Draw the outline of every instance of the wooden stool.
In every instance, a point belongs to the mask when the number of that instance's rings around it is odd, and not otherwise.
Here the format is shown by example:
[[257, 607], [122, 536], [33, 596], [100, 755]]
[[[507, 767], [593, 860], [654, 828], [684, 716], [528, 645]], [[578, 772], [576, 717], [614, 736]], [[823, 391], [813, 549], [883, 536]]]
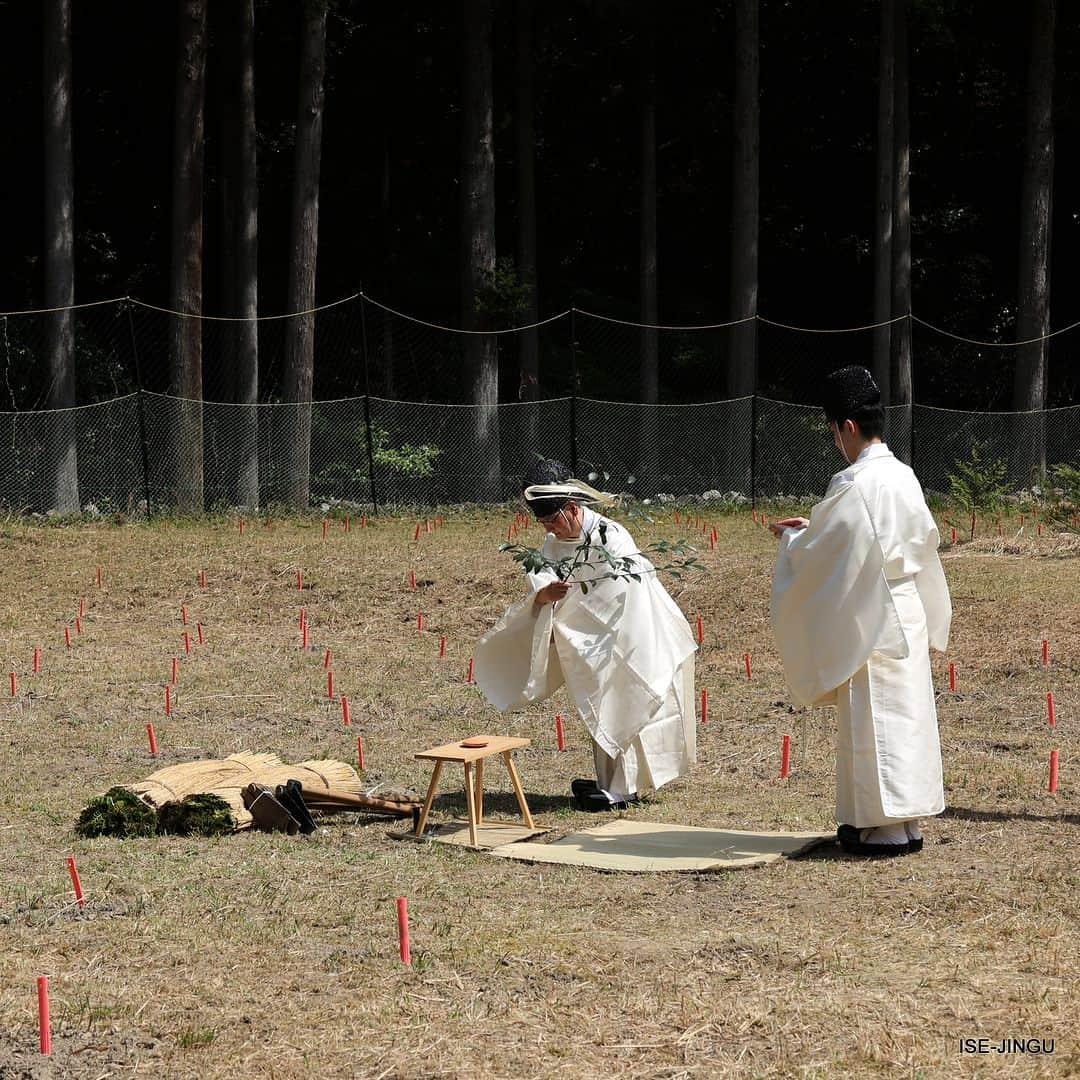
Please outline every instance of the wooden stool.
[[473, 847], [477, 846], [477, 827], [483, 820], [483, 781], [484, 759], [501, 753], [505, 762], [524, 821], [529, 828], [535, 828], [512, 757], [513, 750], [530, 745], [531, 739], [496, 736], [476, 736], [468, 742], [486, 741], [484, 746], [466, 746], [461, 742], [443, 745], [414, 754], [416, 759], [433, 760], [435, 764], [425, 802], [415, 829], [415, 836], [422, 836], [435, 795], [438, 781], [444, 762], [459, 762], [464, 765], [466, 802], [468, 811], [470, 841]]

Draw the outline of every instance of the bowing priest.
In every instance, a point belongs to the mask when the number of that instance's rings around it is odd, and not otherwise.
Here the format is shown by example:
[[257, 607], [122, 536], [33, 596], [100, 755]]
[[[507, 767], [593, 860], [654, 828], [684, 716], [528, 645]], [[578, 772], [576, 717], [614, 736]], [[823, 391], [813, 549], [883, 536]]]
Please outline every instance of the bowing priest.
[[[527, 574], [527, 595], [511, 606], [475, 649], [475, 678], [488, 699], [502, 712], [544, 700], [565, 684], [592, 739], [596, 778], [574, 780], [571, 787], [578, 807], [589, 810], [624, 809], [647, 789], [656, 789], [685, 774], [696, 759], [694, 660], [696, 645], [688, 623], [625, 528], [594, 509], [615, 500], [572, 478], [571, 470], [557, 460], [537, 460], [522, 485], [526, 505], [547, 532], [541, 551], [548, 565]], [[612, 577], [611, 559], [630, 559], [627, 565], [638, 580], [622, 574]]]
[[823, 500], [812, 508], [809, 519], [789, 518], [769, 526], [781, 540], [771, 599], [771, 622], [793, 700], [798, 705], [833, 705], [837, 716], [837, 838], [846, 851], [860, 855], [902, 855], [922, 850], [921, 820], [944, 810], [942, 763], [928, 649], [946, 650], [951, 622], [951, 601], [938, 554], [939, 534], [914, 472], [894, 457], [882, 440], [884, 416], [879, 389], [867, 369], [853, 365], [835, 372], [825, 380], [824, 411], [830, 434], [848, 466], [832, 478]]

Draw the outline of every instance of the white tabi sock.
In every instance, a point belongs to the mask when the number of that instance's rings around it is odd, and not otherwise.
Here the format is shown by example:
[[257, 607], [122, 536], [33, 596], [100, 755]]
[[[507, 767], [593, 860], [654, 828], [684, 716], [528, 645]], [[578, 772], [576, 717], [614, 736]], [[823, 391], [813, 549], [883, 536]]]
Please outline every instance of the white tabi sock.
[[861, 831], [861, 839], [863, 843], [889, 845], [907, 845], [908, 838], [905, 823], [901, 822]]
[[908, 838], [912, 840], [918, 840], [923, 838], [919, 819], [912, 819], [904, 823], [904, 825]]

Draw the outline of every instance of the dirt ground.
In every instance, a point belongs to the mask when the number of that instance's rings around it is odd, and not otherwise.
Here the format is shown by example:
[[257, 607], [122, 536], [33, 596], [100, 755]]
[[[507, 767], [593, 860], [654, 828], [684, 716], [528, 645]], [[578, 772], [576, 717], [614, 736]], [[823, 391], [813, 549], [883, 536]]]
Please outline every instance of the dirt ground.
[[[672, 1077], [1080, 1075], [1076, 716], [1080, 705], [1080, 548], [1076, 536], [1005, 523], [1004, 536], [946, 546], [943, 555], [956, 609], [949, 655], [934, 655], [949, 810], [929, 825], [923, 854], [884, 862], [849, 859], [831, 845], [799, 859], [722, 874], [619, 875], [493, 859], [467, 850], [390, 839], [388, 823], [347, 815], [326, 819], [312, 838], [243, 834], [219, 839], [77, 840], [72, 824], [90, 796], [171, 763], [247, 750], [355, 761], [357, 734], [364, 738], [369, 783], [424, 791], [429, 773], [414, 751], [479, 732], [531, 737], [517, 761], [534, 814], [557, 832], [598, 823], [570, 805], [570, 779], [593, 774], [586, 735], [565, 696], [506, 719], [465, 682], [471, 647], [522, 588], [518, 569], [498, 548], [512, 514], [458, 514], [414, 544], [415, 517], [331, 523], [324, 540], [320, 521], [249, 522], [242, 536], [236, 519], [48, 527], [9, 522], [0, 529], [6, 662], [20, 676], [16, 697], [3, 697], [0, 736], [0, 1078], [104, 1077]], [[697, 686], [709, 689], [710, 723], [701, 727], [695, 772], [628, 812], [637, 819], [719, 827], [833, 830], [833, 714], [790, 710], [767, 619], [775, 540], [745, 514], [714, 519], [720, 542], [700, 545], [708, 570], [668, 584], [688, 618], [705, 620]], [[50, 976], [55, 1034], [51, 1059], [38, 1054], [35, 978]], [[488, 770], [488, 814], [513, 816], [516, 805], [502, 769]], [[397, 958], [395, 897], [409, 897], [414, 964]], [[434, 817], [464, 812], [459, 777], [446, 769]], [[630, 527], [642, 544], [692, 534], [665, 519]], [[323, 657], [330, 646], [337, 691], [352, 701], [353, 728], [327, 698]], [[184, 656], [180, 606], [205, 627], [206, 643]], [[75, 854], [89, 901], [74, 905], [65, 858]], [[172, 656], [182, 658], [174, 715], [163, 715]], [[793, 735], [793, 776], [777, 778], [782, 734]], [[1048, 756], [1060, 749], [1060, 791], [1047, 792]], [[568, 750], [555, 750], [554, 713], [567, 716]], [[312, 651], [298, 648], [301, 605], [312, 623]], [[1046, 724], [1046, 691], [1056, 696], [1057, 729]], [[156, 763], [147, 752], [148, 721], [161, 744]], [[997, 1053], [1011, 1039], [1024, 1040], [1025, 1052]], [[33, 647], [42, 648], [42, 673], [31, 674]], [[956, 663], [957, 693], [948, 692], [948, 661]], [[1050, 668], [1041, 666], [1042, 639], [1050, 640]], [[982, 1040], [983, 1053], [966, 1052], [962, 1040]]]

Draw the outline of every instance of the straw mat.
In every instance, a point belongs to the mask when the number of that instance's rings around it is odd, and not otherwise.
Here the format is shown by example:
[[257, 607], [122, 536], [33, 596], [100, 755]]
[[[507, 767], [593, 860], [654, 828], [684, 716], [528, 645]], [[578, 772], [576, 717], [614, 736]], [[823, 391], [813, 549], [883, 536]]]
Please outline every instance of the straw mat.
[[510, 843], [491, 850], [490, 855], [533, 862], [558, 863], [611, 871], [629, 872], [712, 871], [753, 866], [800, 854], [833, 839], [833, 835], [809, 832], [756, 832], [726, 829], [712, 829], [620, 819], [598, 827], [573, 833], [551, 843]]
[[361, 794], [364, 789], [356, 770], [346, 763], [333, 760], [312, 760], [290, 765], [274, 754], [241, 752], [224, 759], [214, 759], [184, 763], [167, 767], [156, 772], [143, 781], [127, 787], [158, 809], [166, 802], [178, 801], [191, 794], [213, 794], [225, 800], [232, 810], [238, 830], [250, 827], [252, 819], [242, 802], [241, 790], [251, 782], [273, 787], [295, 778], [305, 787]]

